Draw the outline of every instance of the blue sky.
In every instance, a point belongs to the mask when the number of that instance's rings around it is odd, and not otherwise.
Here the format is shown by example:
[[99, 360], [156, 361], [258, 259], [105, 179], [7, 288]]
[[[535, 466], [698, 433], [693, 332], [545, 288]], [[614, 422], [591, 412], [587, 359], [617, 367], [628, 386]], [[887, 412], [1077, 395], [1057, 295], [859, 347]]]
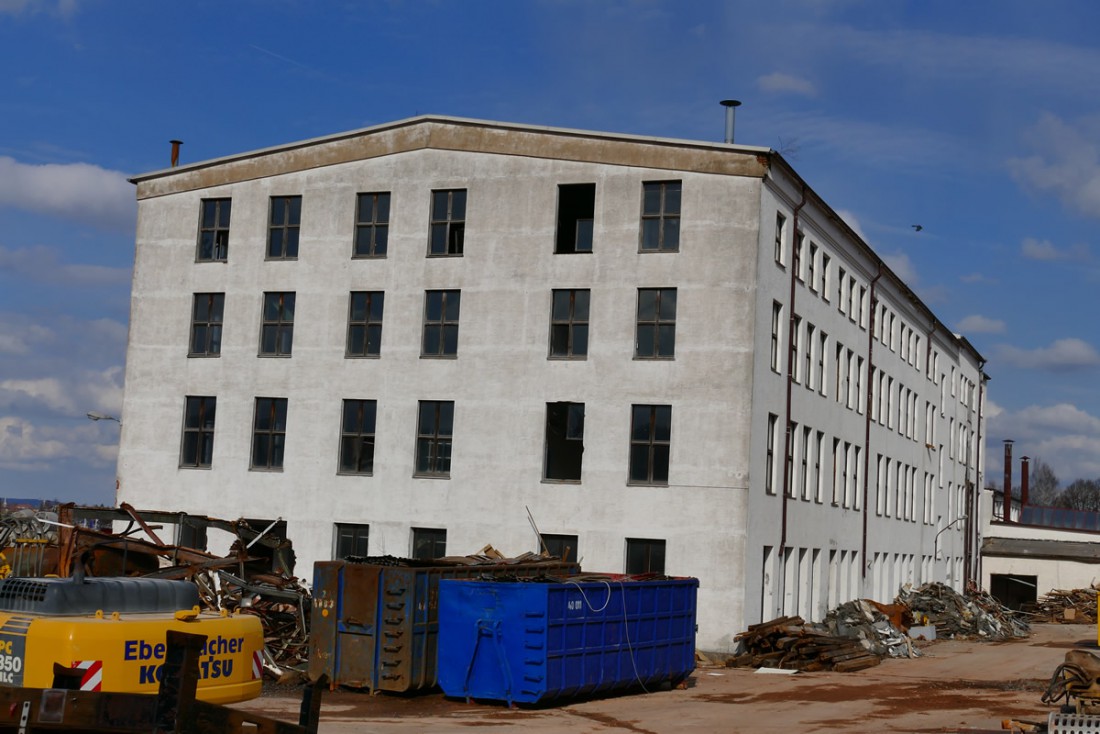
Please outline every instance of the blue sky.
[[967, 336], [990, 362], [987, 477], [998, 482], [1003, 438], [1016, 439], [1016, 451], [1050, 463], [1062, 481], [1100, 476], [1100, 329], [1097, 325], [1100, 250], [1094, 242], [1100, 206], [1100, 2], [774, 0], [769, 2], [535, 0], [369, 1], [222, 0], [173, 3], [114, 0], [0, 0], [0, 495], [112, 503], [119, 424], [87, 420], [88, 411], [120, 417], [136, 205], [127, 176], [168, 167], [170, 138], [182, 139], [184, 164], [427, 113], [688, 139], [721, 140], [725, 129], [720, 99], [739, 98], [736, 141], [779, 149], [810, 184], [908, 281], [945, 324]]

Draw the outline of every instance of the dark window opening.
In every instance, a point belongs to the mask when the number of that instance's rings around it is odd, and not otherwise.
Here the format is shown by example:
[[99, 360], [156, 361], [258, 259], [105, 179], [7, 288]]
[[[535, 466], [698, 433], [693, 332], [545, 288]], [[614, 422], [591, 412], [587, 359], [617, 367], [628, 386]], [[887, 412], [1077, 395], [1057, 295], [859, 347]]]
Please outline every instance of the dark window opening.
[[633, 405], [632, 416], [629, 479], [631, 483], [640, 484], [667, 485], [668, 481], [670, 457], [671, 405]]
[[545, 551], [551, 555], [559, 558], [564, 562], [575, 562], [579, 556], [578, 549], [578, 536], [561, 534], [541, 534], [541, 546], [536, 552]]
[[640, 574], [665, 574], [665, 541], [653, 539], [626, 539], [627, 548], [625, 573], [633, 575]]
[[341, 434], [339, 473], [372, 475], [375, 447], [376, 400], [344, 400]]
[[283, 466], [287, 419], [287, 406], [288, 402], [286, 398], [256, 398], [251, 467], [255, 469], [270, 469], [281, 470]]
[[211, 467], [212, 457], [216, 411], [216, 397], [208, 396], [187, 396], [185, 403], [185, 411], [180, 463], [180, 467]]
[[465, 189], [432, 191], [432, 204], [430, 226], [429, 256], [462, 256], [464, 248], [464, 234], [467, 193]]
[[231, 199], [226, 198], [202, 200], [200, 230], [197, 257], [197, 261], [227, 261], [229, 231], [231, 215]]
[[446, 553], [446, 539], [447, 531], [444, 529], [412, 528], [412, 558], [418, 560], [430, 560], [445, 557]]
[[643, 288], [638, 291], [636, 346], [635, 357], [643, 359], [672, 359], [675, 353], [675, 336], [677, 293], [676, 288]]
[[1034, 605], [1037, 600], [1037, 576], [1031, 575], [999, 574], [991, 574], [990, 581], [990, 594], [1000, 603], [1011, 610], [1019, 611], [1026, 605]]
[[271, 197], [267, 259], [297, 259], [298, 253], [302, 196]]
[[353, 254], [355, 258], [383, 257], [387, 254], [390, 193], [362, 193], [358, 195], [357, 204], [356, 236]]
[[550, 357], [567, 359], [587, 356], [589, 317], [590, 291], [586, 289], [571, 289], [569, 290], [554, 290], [552, 296], [552, 311], [550, 345]]
[[334, 560], [341, 560], [350, 557], [364, 557], [368, 556], [369, 525], [363, 524], [335, 523], [335, 543]]
[[349, 300], [349, 316], [346, 349], [346, 356], [351, 357], [379, 356], [384, 306], [384, 292], [376, 292], [351, 292]]
[[449, 477], [451, 458], [454, 409], [454, 403], [450, 401], [420, 401], [419, 412], [416, 457], [416, 475]]
[[260, 351], [260, 356], [290, 356], [292, 351], [295, 301], [295, 292], [264, 293], [263, 318]]
[[561, 254], [584, 252], [591, 252], [593, 247], [593, 232], [596, 184], [568, 184], [559, 186], [558, 216], [555, 252]]
[[680, 234], [681, 181], [670, 181], [668, 182], [644, 182], [643, 187], [643, 201], [641, 243], [641, 252], [673, 252], [678, 250]]
[[582, 461], [583, 455], [584, 403], [557, 402], [547, 404], [546, 435], [545, 480], [577, 481], [581, 480]]
[[193, 300], [192, 326], [189, 356], [219, 356], [222, 333], [222, 328], [224, 305], [224, 293], [196, 293]]
[[459, 327], [460, 304], [461, 292], [457, 290], [443, 290], [439, 291], [427, 291], [425, 297], [425, 310], [422, 345], [422, 357], [452, 357], [457, 355], [457, 343]]

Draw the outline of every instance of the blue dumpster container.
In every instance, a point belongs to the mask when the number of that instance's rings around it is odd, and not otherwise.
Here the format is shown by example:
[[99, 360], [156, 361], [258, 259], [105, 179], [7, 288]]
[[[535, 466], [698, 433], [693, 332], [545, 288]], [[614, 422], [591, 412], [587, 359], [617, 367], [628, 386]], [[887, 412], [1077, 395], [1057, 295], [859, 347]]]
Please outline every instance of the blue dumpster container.
[[447, 696], [521, 703], [544, 703], [556, 699], [633, 688], [649, 690], [665, 682], [677, 684], [694, 670], [697, 578], [635, 580], [620, 576], [591, 577], [583, 575], [558, 582], [520, 582], [441, 580], [439, 594], [438, 682]]

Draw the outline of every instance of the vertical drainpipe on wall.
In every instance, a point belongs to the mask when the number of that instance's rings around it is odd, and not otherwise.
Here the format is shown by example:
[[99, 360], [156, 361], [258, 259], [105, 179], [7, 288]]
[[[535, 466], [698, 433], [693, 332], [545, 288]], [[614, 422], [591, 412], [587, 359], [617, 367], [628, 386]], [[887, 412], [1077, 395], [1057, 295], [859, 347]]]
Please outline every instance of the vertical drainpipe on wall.
[[861, 570], [861, 578], [865, 580], [867, 572], [868, 521], [869, 513], [869, 475], [871, 419], [871, 402], [873, 398], [873, 374], [874, 364], [873, 359], [875, 318], [877, 301], [876, 296], [877, 281], [882, 277], [882, 262], [878, 261], [878, 272], [870, 284], [867, 360], [867, 369], [865, 415], [865, 438], [864, 442], [863, 491]]
[[977, 414], [978, 420], [975, 461], [975, 482], [969, 483], [967, 488], [968, 498], [967, 504], [968, 508], [967, 519], [964, 523], [965, 548], [964, 557], [964, 579], [978, 587], [981, 573], [981, 558], [978, 543], [977, 531], [980, 526], [977, 521], [977, 511], [980, 505], [981, 471], [982, 424], [984, 397], [984, 387], [988, 378], [984, 373], [985, 360], [979, 361], [979, 389]]
[[791, 262], [788, 331], [788, 347], [785, 418], [785, 440], [783, 457], [783, 476], [781, 506], [781, 534], [778, 559], [782, 559], [785, 552], [787, 536], [787, 505], [790, 494], [789, 490], [791, 462], [791, 412], [793, 377], [793, 360], [792, 356], [794, 341], [792, 337], [795, 315], [796, 272], [795, 263], [795, 253], [799, 245], [799, 214], [806, 201], [806, 185], [801, 185], [801, 199], [793, 212]]

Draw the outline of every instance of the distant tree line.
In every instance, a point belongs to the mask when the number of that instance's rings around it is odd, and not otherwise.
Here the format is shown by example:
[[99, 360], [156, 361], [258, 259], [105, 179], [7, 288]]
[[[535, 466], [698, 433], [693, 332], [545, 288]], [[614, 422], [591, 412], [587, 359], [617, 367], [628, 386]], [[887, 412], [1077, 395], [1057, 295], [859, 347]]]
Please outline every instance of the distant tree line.
[[[1061, 489], [1060, 483], [1052, 467], [1041, 459], [1031, 459], [1029, 470], [1029, 505], [1065, 508], [1079, 510], [1100, 511], [1100, 478], [1092, 479], [1077, 479]], [[1020, 498], [1018, 487], [1013, 490], [1014, 497]]]

